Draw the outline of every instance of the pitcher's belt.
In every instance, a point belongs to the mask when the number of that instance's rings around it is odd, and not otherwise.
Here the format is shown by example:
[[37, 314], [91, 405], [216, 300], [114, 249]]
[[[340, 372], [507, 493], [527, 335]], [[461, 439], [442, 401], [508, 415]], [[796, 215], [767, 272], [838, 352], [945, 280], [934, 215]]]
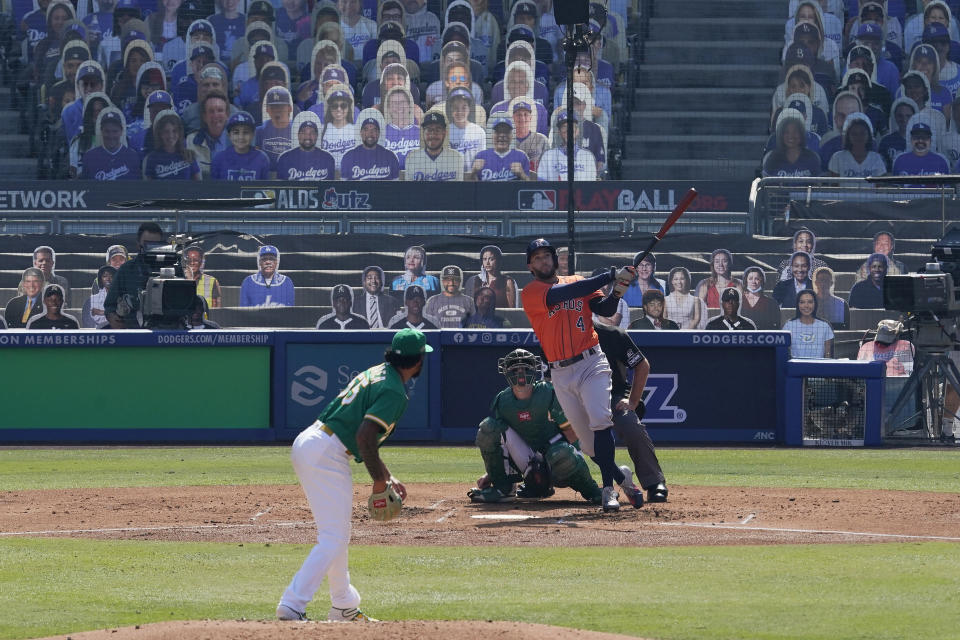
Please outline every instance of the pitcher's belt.
[[[320, 430], [327, 434], [327, 435], [332, 436], [339, 438], [332, 429], [325, 424], [321, 422], [319, 426]], [[351, 458], [352, 454], [350, 450], [345, 448], [346, 455]]]

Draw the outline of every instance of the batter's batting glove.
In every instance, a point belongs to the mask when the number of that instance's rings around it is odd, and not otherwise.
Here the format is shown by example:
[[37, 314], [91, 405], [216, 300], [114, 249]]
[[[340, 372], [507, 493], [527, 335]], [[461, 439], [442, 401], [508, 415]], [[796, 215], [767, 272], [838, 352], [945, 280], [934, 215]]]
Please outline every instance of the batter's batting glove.
[[372, 494], [368, 499], [368, 508], [371, 518], [377, 521], [383, 522], [391, 520], [399, 515], [402, 507], [402, 500], [399, 494], [394, 489], [392, 484], [388, 483], [384, 491]]
[[625, 266], [618, 271], [615, 278], [615, 283], [613, 289], [613, 295], [618, 298], [621, 298], [627, 290], [632, 282], [637, 278], [637, 270], [632, 266]]

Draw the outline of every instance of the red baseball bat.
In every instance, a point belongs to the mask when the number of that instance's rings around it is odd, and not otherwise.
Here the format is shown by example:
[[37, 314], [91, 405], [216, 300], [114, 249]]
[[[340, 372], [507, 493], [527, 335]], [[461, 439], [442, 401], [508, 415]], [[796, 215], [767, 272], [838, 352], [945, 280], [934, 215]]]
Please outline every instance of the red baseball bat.
[[653, 237], [649, 245], [645, 250], [638, 254], [633, 263], [633, 267], [638, 267], [641, 262], [645, 259], [660, 240], [662, 240], [669, 230], [692, 203], [698, 194], [695, 188], [690, 188], [683, 198], [676, 206], [658, 231]]

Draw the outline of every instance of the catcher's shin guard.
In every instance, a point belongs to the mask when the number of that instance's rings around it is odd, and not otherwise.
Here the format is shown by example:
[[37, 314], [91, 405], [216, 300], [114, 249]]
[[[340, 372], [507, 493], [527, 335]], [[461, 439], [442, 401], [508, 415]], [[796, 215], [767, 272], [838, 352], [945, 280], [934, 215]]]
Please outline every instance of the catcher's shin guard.
[[486, 472], [493, 486], [503, 490], [509, 488], [512, 484], [507, 475], [505, 464], [505, 457], [502, 445], [502, 434], [506, 427], [496, 420], [488, 417], [480, 423], [475, 442], [480, 451]]
[[587, 500], [593, 500], [599, 498], [601, 490], [591, 475], [587, 463], [572, 445], [564, 441], [553, 443], [547, 450], [545, 456], [552, 471], [555, 486], [567, 486], [578, 492]]

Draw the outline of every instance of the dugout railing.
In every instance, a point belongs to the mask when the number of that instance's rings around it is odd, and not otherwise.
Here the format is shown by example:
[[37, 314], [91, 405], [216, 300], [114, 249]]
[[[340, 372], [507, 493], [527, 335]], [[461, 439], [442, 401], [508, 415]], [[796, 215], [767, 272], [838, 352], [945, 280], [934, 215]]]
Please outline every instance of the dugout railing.
[[755, 180], [750, 190], [749, 207], [756, 234], [773, 235], [775, 224], [779, 221], [789, 223], [790, 203], [794, 201], [809, 203], [815, 201], [839, 201], [855, 203], [881, 203], [935, 199], [940, 201], [940, 216], [944, 224], [958, 218], [958, 190], [956, 185], [945, 184], [938, 187], [920, 187], [878, 184], [859, 178], [820, 177], [769, 177]]

